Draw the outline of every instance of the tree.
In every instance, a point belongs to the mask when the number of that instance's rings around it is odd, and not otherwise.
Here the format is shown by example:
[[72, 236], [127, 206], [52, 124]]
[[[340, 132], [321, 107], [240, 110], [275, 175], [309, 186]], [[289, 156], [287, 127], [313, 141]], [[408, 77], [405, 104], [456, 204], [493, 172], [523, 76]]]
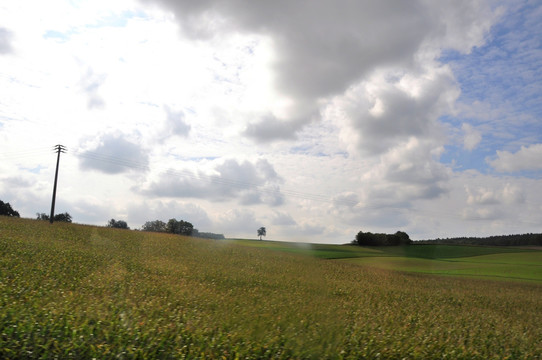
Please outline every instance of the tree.
[[262, 240], [262, 236], [266, 236], [266, 229], [265, 227], [261, 227], [257, 230], [257, 234], [260, 238], [260, 240]]
[[64, 213], [54, 215], [54, 221], [61, 222], [66, 222], [70, 223], [72, 222], [72, 218], [70, 214], [66, 212]]
[[0, 215], [14, 217], [20, 217], [19, 213], [13, 209], [9, 203], [4, 203], [4, 202], [0, 200]]
[[142, 226], [142, 230], [144, 231], [157, 232], [166, 232], [166, 223], [163, 223], [165, 222], [158, 220], [154, 220], [156, 221], [148, 221]]
[[399, 245], [408, 245], [412, 243], [412, 241], [407, 233], [402, 231], [397, 231], [394, 235], [399, 238]]
[[[72, 222], [72, 218], [70, 214], [66, 212], [64, 213], [54, 215], [53, 219], [54, 221], [71, 223]], [[48, 215], [44, 213], [36, 213], [37, 217], [38, 220], [42, 220], [49, 221], [50, 219], [49, 215]]]
[[49, 221], [49, 215], [48, 215], [44, 213], [36, 213], [37, 216], [37, 220]]
[[187, 221], [182, 220], [178, 221], [174, 218], [169, 220], [166, 226], [166, 231], [171, 233], [189, 236], [193, 234], [192, 233], [194, 229], [193, 224]]
[[120, 220], [116, 221], [115, 219], [111, 219], [106, 226], [111, 228], [128, 229], [130, 229], [129, 228], [126, 222], [122, 220]]

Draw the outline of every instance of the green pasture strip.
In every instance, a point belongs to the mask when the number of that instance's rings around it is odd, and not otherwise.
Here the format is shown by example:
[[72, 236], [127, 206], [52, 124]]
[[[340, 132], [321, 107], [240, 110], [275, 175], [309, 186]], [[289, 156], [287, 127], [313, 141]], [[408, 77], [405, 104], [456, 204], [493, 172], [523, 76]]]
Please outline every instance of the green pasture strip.
[[[500, 282], [460, 277], [428, 276], [348, 263], [344, 260], [322, 261], [314, 257], [243, 245], [234, 242], [188, 238], [176, 235], [132, 231], [0, 217], [0, 358], [5, 359], [276, 359], [399, 359], [461, 358], [466, 359], [538, 359], [542, 351], [542, 284], [526, 282]], [[429, 262], [438, 260], [394, 257], [368, 257], [349, 260], [394, 261], [405, 259], [403, 266], [429, 267]], [[359, 248], [360, 254], [380, 253], [376, 250]], [[461, 262], [449, 262], [448, 266], [467, 266]], [[314, 247], [325, 254], [329, 247]]]
[[495, 254], [528, 253], [537, 251], [523, 248], [479, 246], [459, 245], [419, 245], [415, 244], [407, 246], [364, 247], [353, 245], [342, 245], [299, 243], [295, 243], [275, 241], [243, 240], [232, 240], [237, 244], [247, 246], [307, 255], [319, 258], [326, 259], [354, 258], [361, 257], [388, 257], [392, 256], [401, 257], [429, 259], [449, 259], [470, 257]]
[[530, 250], [514, 253], [494, 254], [478, 256], [471, 258], [461, 258], [453, 259], [453, 261], [467, 262], [486, 263], [502, 264], [519, 265], [526, 265], [542, 267], [542, 251], [538, 250]]
[[234, 240], [236, 244], [247, 246], [267, 249], [311, 256], [323, 259], [329, 259], [352, 258], [364, 256], [386, 256], [380, 250], [371, 248], [349, 245], [336, 245], [322, 244], [302, 243], [284, 242], [276, 241]]
[[484, 255], [510, 253], [520, 253], [529, 252], [533, 250], [505, 247], [483, 246], [453, 245], [420, 245], [414, 244], [407, 246], [395, 246], [379, 247], [377, 248], [388, 256], [395, 256], [419, 258], [432, 259], [444, 259], [461, 258]]
[[400, 257], [396, 256], [392, 257], [366, 257], [346, 260], [354, 263], [373, 266], [384, 269], [401, 271], [427, 273], [428, 274], [485, 277], [489, 277], [497, 279], [507, 279], [513, 281], [519, 280], [532, 281], [542, 281], [542, 252], [523, 252], [521, 253], [510, 253], [476, 256], [471, 256], [464, 258], [440, 259], [431, 259]]

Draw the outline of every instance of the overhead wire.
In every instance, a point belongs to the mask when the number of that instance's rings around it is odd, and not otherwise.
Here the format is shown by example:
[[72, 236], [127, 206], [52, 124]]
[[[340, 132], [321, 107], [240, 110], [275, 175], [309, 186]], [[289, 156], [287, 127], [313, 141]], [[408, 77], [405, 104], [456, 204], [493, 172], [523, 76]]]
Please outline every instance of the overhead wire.
[[[359, 206], [359, 201], [326, 196], [322, 194], [317, 194], [279, 187], [263, 187], [264, 184], [250, 182], [225, 178], [218, 175], [213, 175], [187, 170], [158, 167], [153, 163], [153, 168], [162, 174], [167, 176], [188, 178], [194, 180], [204, 180], [212, 183], [229, 187], [233, 187], [243, 190], [249, 189], [262, 194], [290, 197], [306, 200], [329, 203], [351, 207], [355, 207], [360, 211], [365, 210], [388, 209], [421, 213], [432, 214], [437, 213], [451, 218], [464, 219], [464, 217], [460, 214], [442, 210], [424, 210], [412, 207], [386, 205], [380, 204]], [[146, 162], [135, 161], [113, 155], [90, 151], [73, 150], [67, 153], [79, 158], [111, 164], [141, 171], [150, 171], [150, 165]], [[5, 159], [18, 159], [40, 155], [50, 152], [51, 147], [38, 147], [15, 152], [10, 152], [0, 153], [0, 158]], [[468, 220], [479, 221], [483, 221], [492, 220], [482, 216], [470, 217]], [[532, 222], [522, 219], [523, 222], [536, 224], [536, 222]]]

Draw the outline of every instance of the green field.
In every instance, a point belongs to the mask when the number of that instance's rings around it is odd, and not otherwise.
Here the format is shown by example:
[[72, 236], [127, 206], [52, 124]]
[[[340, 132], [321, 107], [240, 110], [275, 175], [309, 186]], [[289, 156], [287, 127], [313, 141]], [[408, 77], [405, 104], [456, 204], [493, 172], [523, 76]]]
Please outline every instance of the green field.
[[265, 241], [233, 241], [194, 239], [179, 236], [67, 224], [0, 217], [0, 358], [60, 358], [135, 359], [158, 358], [273, 359], [448, 358], [479, 359], [540, 359], [542, 352], [542, 282], [540, 274], [540, 251], [505, 248], [422, 246], [383, 249], [333, 245], [288, 244]]
[[454, 245], [415, 245], [399, 247], [375, 247], [371, 248], [348, 245], [336, 245], [304, 244], [242, 240], [237, 240], [236, 243], [247, 246], [252, 246], [307, 255], [325, 259], [335, 259], [357, 264], [392, 270], [432, 274], [491, 278], [496, 280], [519, 281], [531, 281], [542, 282], [542, 251], [521, 248], [507, 247], [464, 246]]

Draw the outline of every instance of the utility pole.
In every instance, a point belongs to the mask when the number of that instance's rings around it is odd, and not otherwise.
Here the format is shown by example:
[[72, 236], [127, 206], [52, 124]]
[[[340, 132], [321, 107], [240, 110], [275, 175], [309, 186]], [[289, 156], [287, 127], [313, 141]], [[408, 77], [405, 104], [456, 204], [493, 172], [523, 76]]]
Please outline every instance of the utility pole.
[[53, 148], [57, 153], [57, 160], [55, 176], [54, 183], [52, 201], [50, 217], [50, 221], [51, 225], [53, 223], [54, 213], [56, 194], [57, 183], [59, 166], [60, 153], [65, 153], [67, 150], [65, 146], [61, 145], [57, 145]]

